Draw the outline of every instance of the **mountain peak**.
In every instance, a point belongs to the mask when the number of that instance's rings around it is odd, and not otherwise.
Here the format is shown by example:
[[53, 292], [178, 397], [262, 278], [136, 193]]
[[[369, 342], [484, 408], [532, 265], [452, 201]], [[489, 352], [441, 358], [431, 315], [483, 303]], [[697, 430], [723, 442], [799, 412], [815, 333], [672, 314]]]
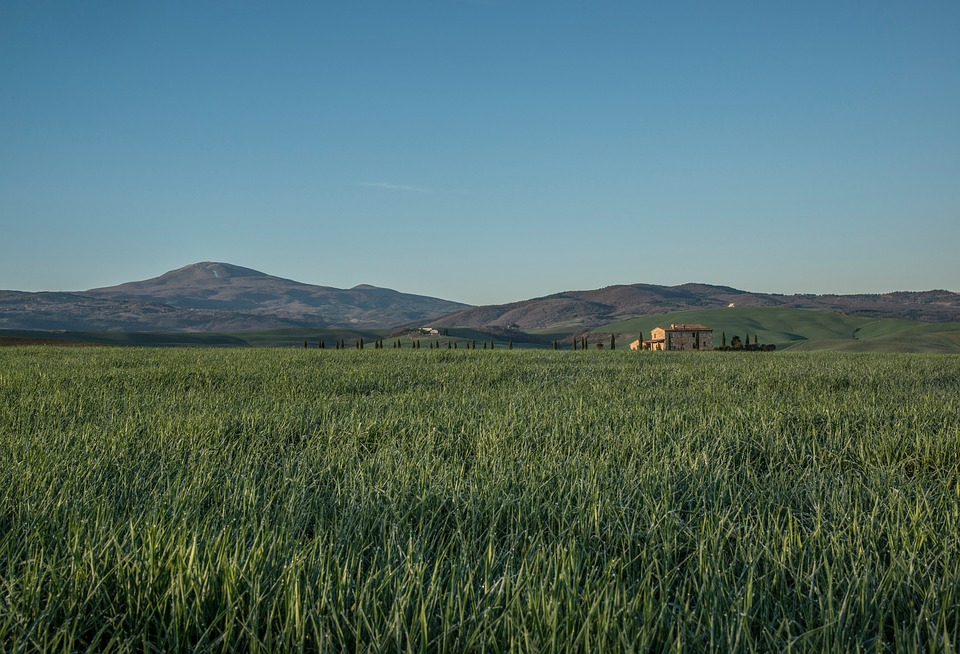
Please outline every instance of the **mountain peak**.
[[468, 306], [461, 303], [397, 292], [364, 284], [350, 291], [329, 287], [306, 284], [270, 275], [256, 270], [222, 262], [204, 261], [185, 266], [151, 279], [86, 291], [84, 296], [141, 303], [147, 302], [170, 308], [216, 313], [223, 325], [252, 324], [258, 329], [271, 322], [276, 327], [306, 326], [321, 327], [336, 325], [370, 328], [384, 328], [432, 319]]
[[270, 277], [267, 274], [251, 269], [227, 263], [207, 261], [187, 265], [181, 268], [166, 273], [159, 278], [187, 278], [195, 280], [222, 280], [245, 277]]

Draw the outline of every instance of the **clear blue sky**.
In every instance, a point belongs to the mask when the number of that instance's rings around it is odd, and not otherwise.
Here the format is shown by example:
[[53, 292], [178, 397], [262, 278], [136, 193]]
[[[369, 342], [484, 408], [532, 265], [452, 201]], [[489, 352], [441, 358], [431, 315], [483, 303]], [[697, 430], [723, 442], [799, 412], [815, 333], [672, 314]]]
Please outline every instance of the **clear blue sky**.
[[148, 278], [196, 261], [225, 261], [309, 283], [343, 287], [366, 283], [481, 305], [619, 283], [716, 283], [755, 291], [812, 293], [960, 289], [960, 10], [959, 2], [555, 2], [476, 0], [316, 2], [181, 2], [0, 0], [0, 289], [77, 290]]

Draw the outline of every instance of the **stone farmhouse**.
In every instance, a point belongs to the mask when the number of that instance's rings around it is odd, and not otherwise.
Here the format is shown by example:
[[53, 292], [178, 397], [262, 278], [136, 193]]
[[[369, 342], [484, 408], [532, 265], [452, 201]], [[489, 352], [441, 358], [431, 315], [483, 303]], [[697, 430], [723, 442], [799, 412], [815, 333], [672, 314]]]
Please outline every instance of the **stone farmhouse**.
[[649, 340], [636, 340], [629, 345], [632, 350], [713, 350], [713, 331], [710, 327], [699, 324], [671, 324], [669, 328], [659, 327], [653, 329]]

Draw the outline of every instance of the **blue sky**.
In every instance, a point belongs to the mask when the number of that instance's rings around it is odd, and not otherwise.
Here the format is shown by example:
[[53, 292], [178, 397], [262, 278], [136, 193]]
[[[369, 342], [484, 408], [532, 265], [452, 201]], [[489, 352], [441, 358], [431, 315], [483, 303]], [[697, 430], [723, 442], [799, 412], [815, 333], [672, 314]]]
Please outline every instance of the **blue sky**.
[[341, 287], [365, 283], [478, 304], [506, 302], [561, 291], [627, 283], [713, 283], [766, 292], [848, 293], [960, 288], [960, 10], [958, 2], [540, 2], [477, 0], [314, 2], [66, 2], [0, 0], [0, 289], [78, 290], [156, 276], [189, 263], [215, 259], [310, 283]]

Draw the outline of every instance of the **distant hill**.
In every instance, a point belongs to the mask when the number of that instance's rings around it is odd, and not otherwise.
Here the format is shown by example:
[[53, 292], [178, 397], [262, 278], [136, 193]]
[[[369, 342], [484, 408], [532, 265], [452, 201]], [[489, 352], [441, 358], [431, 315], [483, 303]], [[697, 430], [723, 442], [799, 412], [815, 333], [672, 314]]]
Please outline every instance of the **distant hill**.
[[565, 292], [509, 304], [468, 308], [436, 319], [433, 324], [451, 327], [514, 327], [524, 330], [538, 330], [582, 327], [588, 328], [638, 316], [646, 316], [693, 309], [729, 307], [775, 307], [821, 309], [876, 318], [896, 318], [934, 322], [960, 321], [960, 294], [948, 291], [900, 292], [881, 294], [834, 295], [785, 295], [753, 293], [728, 287], [703, 284], [686, 284], [672, 287], [643, 284], [611, 286], [595, 290]]
[[0, 290], [0, 329], [141, 330], [179, 330], [225, 332], [257, 329], [346, 327], [362, 329], [385, 328], [428, 321], [446, 313], [467, 308], [466, 304], [365, 285], [347, 289], [311, 285], [276, 277], [251, 269], [220, 262], [204, 262], [186, 266], [152, 279], [74, 293], [26, 293]]
[[776, 344], [777, 349], [960, 353], [960, 323], [926, 322], [893, 318], [874, 318], [861, 315], [841, 314], [828, 310], [779, 307], [736, 307], [732, 308], [690, 310], [636, 318], [596, 327], [591, 334], [593, 340], [604, 341], [615, 333], [623, 347], [637, 337], [649, 338], [651, 330], [658, 326], [668, 326], [672, 323], [699, 323], [714, 329], [714, 344], [719, 347], [725, 334], [728, 345], [734, 335], [767, 344]]
[[691, 283], [672, 287], [646, 284], [615, 285], [593, 290], [569, 291], [509, 304], [475, 307], [461, 303], [365, 285], [344, 289], [306, 284], [226, 263], [201, 261], [150, 279], [74, 293], [0, 291], [0, 330], [145, 331], [226, 333], [256, 330], [297, 329], [378, 330], [412, 325], [481, 330], [488, 335], [509, 334], [509, 340], [522, 342], [522, 332], [572, 333], [643, 316], [664, 322], [666, 313], [732, 307], [739, 310], [752, 308], [815, 309], [869, 319], [890, 318], [931, 322], [960, 322], [960, 294], [944, 290], [850, 295], [786, 295], [753, 293], [730, 287]]

